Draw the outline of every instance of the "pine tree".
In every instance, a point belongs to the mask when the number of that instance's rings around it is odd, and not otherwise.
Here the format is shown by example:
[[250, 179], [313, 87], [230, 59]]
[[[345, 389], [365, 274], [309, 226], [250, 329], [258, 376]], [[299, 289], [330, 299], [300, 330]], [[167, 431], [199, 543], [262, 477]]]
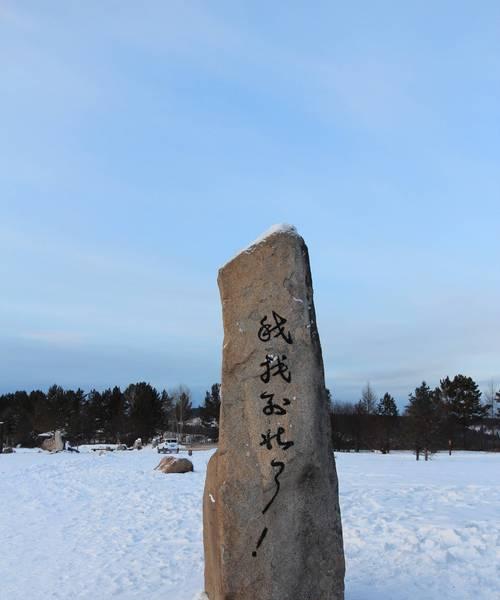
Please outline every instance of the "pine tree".
[[66, 411], [66, 418], [65, 429], [67, 438], [75, 443], [79, 443], [82, 426], [82, 418], [83, 420], [82, 410], [84, 402], [85, 394], [82, 389], [78, 388], [76, 392], [72, 390], [65, 390], [64, 399]]
[[480, 421], [488, 414], [490, 407], [481, 404], [481, 392], [472, 378], [459, 374], [451, 380], [448, 376], [440, 382], [440, 392], [445, 404], [447, 412], [452, 419], [461, 426], [463, 438], [463, 448], [467, 449], [467, 431], [471, 425]]
[[104, 432], [107, 416], [103, 396], [99, 391], [92, 389], [86, 396], [82, 406], [82, 433], [84, 438], [90, 441], [95, 440], [96, 436], [104, 434]]
[[381, 416], [391, 417], [395, 417], [399, 416], [398, 408], [393, 397], [389, 393], [385, 393], [383, 397], [379, 401], [377, 408], [377, 414]]
[[377, 408], [377, 413], [381, 418], [382, 442], [380, 445], [381, 450], [384, 454], [390, 452], [391, 442], [391, 436], [396, 424], [396, 420], [399, 414], [394, 398], [389, 393], [385, 393], [383, 397], [379, 401]]
[[370, 384], [368, 382], [362, 391], [360, 400], [355, 405], [355, 420], [354, 427], [355, 447], [357, 453], [362, 446], [372, 449], [377, 445], [377, 438], [376, 425], [374, 416], [377, 409], [377, 398]]
[[4, 432], [12, 444], [16, 444], [31, 445], [34, 439], [33, 432], [34, 410], [30, 396], [24, 391], [17, 391], [14, 393], [3, 396], [0, 405], [0, 420], [4, 422]]
[[440, 402], [438, 394], [430, 389], [428, 385], [424, 381], [409, 397], [409, 403], [406, 408], [406, 414], [410, 420], [410, 432], [414, 439], [414, 444], [416, 460], [419, 460], [420, 453], [423, 449], [426, 461], [429, 453], [433, 451], [434, 445], [435, 435], [439, 428], [440, 420]]
[[49, 431], [50, 425], [47, 421], [47, 397], [44, 391], [38, 390], [34, 390], [30, 392], [30, 399], [33, 409], [33, 425], [34, 433], [37, 434]]
[[145, 444], [156, 433], [161, 431], [163, 423], [162, 414], [162, 408], [160, 396], [156, 389], [148, 383], [144, 382], [140, 382], [128, 386], [124, 393], [126, 399], [130, 405], [130, 414], [129, 419], [131, 432], [136, 436], [141, 438]]
[[201, 414], [204, 426], [212, 426], [215, 420], [217, 428], [218, 427], [220, 415], [220, 405], [221, 401], [220, 394], [220, 383], [216, 383], [211, 386], [211, 390], [206, 392], [204, 402], [201, 408]]
[[54, 384], [49, 389], [47, 393], [46, 410], [47, 419], [49, 424], [48, 430], [65, 429], [68, 420], [67, 407], [65, 399], [65, 392], [62, 387]]
[[105, 420], [103, 427], [106, 433], [107, 439], [111, 439], [117, 442], [121, 442], [121, 437], [127, 434], [127, 422], [129, 415], [129, 407], [124, 394], [117, 385], [111, 389], [105, 390], [102, 395], [103, 397]]

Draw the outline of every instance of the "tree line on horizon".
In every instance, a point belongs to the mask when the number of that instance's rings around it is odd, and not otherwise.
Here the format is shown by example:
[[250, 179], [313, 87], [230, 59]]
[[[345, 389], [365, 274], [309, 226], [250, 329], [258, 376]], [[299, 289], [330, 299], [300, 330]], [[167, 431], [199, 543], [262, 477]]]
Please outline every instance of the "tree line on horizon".
[[[138, 436], [145, 442], [165, 432], [170, 432], [180, 436], [187, 433], [203, 434], [213, 438], [217, 436], [216, 422], [218, 418], [220, 399], [220, 384], [216, 383], [206, 392], [203, 404], [199, 407], [193, 407], [190, 389], [182, 385], [171, 391], [157, 389], [149, 383], [139, 382], [128, 386], [123, 390], [118, 386], [99, 391], [93, 389], [87, 393], [81, 389], [65, 389], [58, 385], [51, 386], [48, 391], [34, 390], [30, 392], [22, 391], [0, 395], [0, 421], [4, 421], [4, 436], [13, 445], [33, 446], [37, 444], [39, 434], [62, 429], [66, 438], [73, 444], [92, 443], [93, 441], [131, 444]], [[196, 425], [188, 424], [195, 417], [201, 418]]]
[[425, 381], [412, 392], [401, 416], [394, 399], [388, 392], [378, 399], [369, 383], [363, 388], [360, 400], [355, 403], [332, 401], [332, 436], [334, 449], [343, 451], [377, 450], [387, 454], [392, 449], [414, 450], [417, 460], [423, 454], [426, 460], [429, 455], [438, 450], [468, 449], [479, 450], [500, 450], [500, 390], [496, 391], [492, 383], [485, 394], [486, 402], [482, 403], [482, 394], [476, 382], [470, 377], [460, 374], [451, 379], [447, 377], [441, 379], [438, 387], [431, 389]]
[[[131, 444], [139, 436], [145, 443], [156, 436], [166, 432], [180, 436], [190, 433], [201, 434], [217, 441], [220, 404], [220, 383], [215, 383], [207, 390], [201, 407], [193, 407], [190, 390], [183, 385], [171, 391], [159, 390], [144, 381], [128, 385], [123, 391], [118, 385], [101, 391], [93, 389], [87, 393], [83, 389], [71, 390], [53, 384], [46, 393], [40, 390], [22, 391], [0, 395], [0, 420], [5, 423], [4, 434], [11, 445], [37, 445], [39, 434], [60, 429], [73, 444], [100, 442]], [[441, 380], [439, 386], [433, 390], [424, 382], [411, 393], [404, 411], [400, 414], [393, 396], [387, 392], [379, 399], [369, 383], [364, 387], [359, 401], [355, 403], [336, 401], [327, 390], [331, 407], [332, 439], [333, 449], [341, 451], [377, 450], [386, 453], [396, 449], [414, 450], [418, 458], [423, 453], [426, 457], [436, 450], [464, 449], [487, 450], [500, 449], [500, 391], [496, 391], [492, 384], [485, 395], [486, 402], [482, 403], [482, 393], [472, 378], [458, 374], [452, 380], [448, 377]], [[191, 421], [195, 417], [199, 417], [195, 424]]]

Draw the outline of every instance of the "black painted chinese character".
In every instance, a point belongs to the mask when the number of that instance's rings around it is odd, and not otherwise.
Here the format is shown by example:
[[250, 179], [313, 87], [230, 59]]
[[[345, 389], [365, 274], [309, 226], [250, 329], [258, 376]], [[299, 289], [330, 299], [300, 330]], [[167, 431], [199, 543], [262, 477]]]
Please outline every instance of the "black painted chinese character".
[[274, 438], [278, 446], [286, 450], [295, 444], [293, 441], [284, 441], [280, 438], [286, 430], [282, 427], [278, 427], [277, 432], [271, 435], [271, 431], [269, 428], [266, 434], [261, 434], [262, 440], [259, 446], [265, 446], [269, 450], [273, 450], [272, 441]]
[[273, 310], [272, 313], [275, 325], [273, 326], [270, 324], [266, 323], [267, 319], [267, 314], [260, 322], [261, 326], [258, 333], [258, 336], [261, 341], [265, 342], [269, 341], [273, 333], [275, 338], [280, 336], [289, 344], [293, 344], [290, 332], [285, 333], [283, 325], [288, 321]]
[[276, 484], [276, 488], [274, 493], [272, 497], [263, 509], [262, 514], [265, 514], [272, 504], [276, 498], [278, 494], [280, 489], [280, 485], [279, 478], [283, 472], [285, 468], [285, 463], [272, 459], [270, 464], [274, 468], [279, 469], [274, 478]]
[[279, 374], [286, 382], [290, 383], [291, 379], [291, 374], [288, 367], [284, 362], [288, 359], [284, 354], [280, 357], [267, 354], [265, 361], [259, 365], [265, 368], [264, 372], [259, 376], [264, 383], [268, 383], [271, 377]]
[[260, 535], [256, 545], [256, 549], [252, 552], [252, 556], [255, 557], [257, 556], [257, 551], [265, 538], [268, 532], [268, 528], [266, 527], [265, 526]]
[[[269, 416], [274, 414], [277, 415], [284, 415], [287, 411], [283, 407], [278, 404], [273, 404], [274, 394], [265, 392], [260, 395], [260, 399], [267, 400], [267, 402], [262, 411], [265, 415]], [[287, 398], [283, 398], [283, 405], [287, 406], [290, 404], [290, 400]]]

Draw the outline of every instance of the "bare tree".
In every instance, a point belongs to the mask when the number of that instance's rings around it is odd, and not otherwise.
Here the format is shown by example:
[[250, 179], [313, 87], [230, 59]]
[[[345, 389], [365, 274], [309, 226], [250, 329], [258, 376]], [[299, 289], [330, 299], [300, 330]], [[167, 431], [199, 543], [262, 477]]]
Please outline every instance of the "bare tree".
[[174, 410], [175, 424], [178, 437], [182, 440], [184, 433], [184, 424], [191, 418], [193, 409], [190, 390], [185, 386], [181, 385], [170, 394], [173, 399], [174, 405]]
[[377, 411], [377, 405], [378, 399], [369, 382], [367, 382], [366, 386], [362, 389], [362, 393], [361, 398], [359, 402], [360, 408], [364, 414], [375, 414]]
[[483, 393], [483, 395], [486, 401], [486, 404], [490, 406], [490, 417], [495, 419], [496, 415], [496, 408], [497, 400], [500, 394], [500, 390], [497, 392], [496, 386], [494, 381], [492, 378], [488, 383], [487, 387]]

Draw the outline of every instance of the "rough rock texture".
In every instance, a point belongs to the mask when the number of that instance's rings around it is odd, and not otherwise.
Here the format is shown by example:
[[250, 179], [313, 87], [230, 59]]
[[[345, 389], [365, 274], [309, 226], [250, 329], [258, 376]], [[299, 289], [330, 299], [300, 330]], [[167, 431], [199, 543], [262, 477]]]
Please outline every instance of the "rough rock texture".
[[61, 431], [56, 429], [54, 436], [43, 441], [41, 445], [42, 449], [53, 452], [61, 452], [64, 448], [64, 443], [62, 437]]
[[41, 448], [44, 450], [49, 451], [53, 451], [54, 445], [54, 439], [52, 438], [47, 438], [49, 439], [44, 439], [42, 443], [41, 444]]
[[193, 466], [192, 462], [188, 459], [184, 458], [180, 458], [169, 456], [161, 459], [155, 470], [159, 470], [164, 473], [184, 473], [193, 471]]
[[210, 600], [344, 600], [344, 557], [336, 469], [330, 442], [330, 426], [320, 343], [316, 326], [307, 246], [293, 228], [274, 227], [269, 234], [241, 253], [220, 270], [218, 280], [223, 308], [224, 333], [221, 420], [218, 450], [209, 462], [204, 497], [205, 588]]

